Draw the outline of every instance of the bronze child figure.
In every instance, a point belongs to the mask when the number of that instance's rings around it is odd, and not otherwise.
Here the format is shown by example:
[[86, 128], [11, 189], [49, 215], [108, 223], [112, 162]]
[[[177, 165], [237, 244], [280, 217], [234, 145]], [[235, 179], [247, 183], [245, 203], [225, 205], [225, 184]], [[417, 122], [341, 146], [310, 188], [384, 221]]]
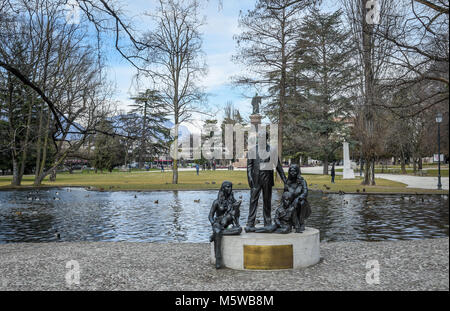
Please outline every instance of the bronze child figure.
[[293, 193], [287, 191], [283, 193], [281, 203], [275, 212], [274, 223], [272, 225], [256, 229], [255, 233], [277, 233], [286, 234], [291, 232], [295, 222], [296, 216], [296, 207], [294, 203], [294, 197]]
[[[213, 233], [210, 238], [210, 242], [214, 242], [214, 246], [216, 262], [216, 268], [218, 269], [223, 267], [223, 261], [221, 249], [222, 237], [224, 235], [238, 235], [243, 231], [239, 224], [240, 208], [242, 201], [236, 201], [232, 192], [232, 182], [224, 181], [219, 191], [218, 198], [213, 203], [209, 215], [209, 220], [212, 226]], [[232, 228], [228, 228], [231, 224]]]

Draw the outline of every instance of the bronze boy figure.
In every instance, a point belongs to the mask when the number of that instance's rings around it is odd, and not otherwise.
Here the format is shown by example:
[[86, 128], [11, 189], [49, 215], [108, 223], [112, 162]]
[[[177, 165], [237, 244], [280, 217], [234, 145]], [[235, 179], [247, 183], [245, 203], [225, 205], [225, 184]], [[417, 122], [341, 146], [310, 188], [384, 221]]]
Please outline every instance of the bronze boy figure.
[[296, 209], [293, 203], [294, 199], [294, 195], [289, 192], [284, 192], [282, 196], [281, 204], [277, 209], [275, 213], [274, 224], [269, 226], [256, 229], [255, 233], [279, 233], [283, 234], [290, 233], [294, 224], [294, 220], [296, 217]]

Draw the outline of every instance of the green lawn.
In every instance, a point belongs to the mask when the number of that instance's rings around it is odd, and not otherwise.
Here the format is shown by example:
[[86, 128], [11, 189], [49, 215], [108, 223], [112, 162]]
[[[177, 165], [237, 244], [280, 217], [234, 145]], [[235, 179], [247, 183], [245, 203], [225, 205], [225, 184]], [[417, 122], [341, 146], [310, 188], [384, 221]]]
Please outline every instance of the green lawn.
[[[157, 172], [147, 172], [137, 172], [89, 173], [73, 173], [75, 174], [62, 173], [58, 174], [56, 182], [50, 182], [48, 178], [44, 180], [43, 187], [66, 186], [75, 186], [92, 187], [101, 190], [185, 190], [218, 189], [223, 181], [227, 180], [232, 182], [235, 189], [249, 189], [245, 171], [201, 171], [198, 177], [194, 171], [185, 171], [179, 172], [179, 182], [176, 186], [172, 184], [172, 171], [166, 171], [165, 173]], [[331, 184], [329, 176], [319, 175], [309, 175], [305, 174], [304, 177], [307, 181], [308, 185], [311, 190], [320, 190], [326, 192], [336, 192], [340, 191], [349, 192], [362, 192], [401, 193], [448, 193], [448, 191], [443, 191], [439, 192], [434, 190], [412, 189], [406, 188], [405, 184], [382, 179], [376, 179], [377, 186], [362, 186], [359, 178], [352, 180], [342, 180], [342, 176], [336, 176], [336, 184]], [[0, 176], [0, 187], [5, 189], [10, 188], [11, 176]], [[33, 176], [25, 176], [22, 185], [25, 186], [32, 186], [33, 180]], [[282, 182], [276, 182], [276, 188], [283, 188]]]

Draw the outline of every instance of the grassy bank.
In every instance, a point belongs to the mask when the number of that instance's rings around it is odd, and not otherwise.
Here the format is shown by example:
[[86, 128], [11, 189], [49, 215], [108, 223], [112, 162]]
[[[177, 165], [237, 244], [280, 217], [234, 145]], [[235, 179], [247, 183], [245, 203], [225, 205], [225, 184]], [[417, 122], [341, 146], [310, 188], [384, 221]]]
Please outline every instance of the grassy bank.
[[[72, 174], [66, 173], [58, 173], [56, 182], [51, 182], [47, 179], [45, 179], [42, 187], [65, 187], [69, 186], [78, 187], [90, 187], [101, 190], [115, 191], [126, 190], [188, 190], [219, 189], [222, 182], [226, 180], [231, 181], [236, 189], [249, 189], [247, 181], [246, 171], [201, 171], [198, 177], [194, 171], [183, 171], [179, 172], [179, 184], [172, 185], [172, 172], [140, 172], [88, 173], [76, 173]], [[377, 179], [377, 186], [362, 186], [359, 178], [352, 180], [342, 180], [342, 176], [336, 176], [336, 184], [331, 184], [329, 176], [319, 175], [309, 175], [305, 174], [304, 176], [311, 190], [320, 190], [326, 192], [336, 192], [343, 191], [347, 193], [355, 192], [384, 193], [448, 193], [448, 191], [443, 191], [406, 188], [406, 184], [382, 179]], [[10, 189], [11, 176], [2, 176], [0, 179], [0, 189]], [[33, 176], [24, 176], [22, 187], [32, 186], [33, 182]], [[283, 188], [282, 182], [276, 182], [276, 188]]]

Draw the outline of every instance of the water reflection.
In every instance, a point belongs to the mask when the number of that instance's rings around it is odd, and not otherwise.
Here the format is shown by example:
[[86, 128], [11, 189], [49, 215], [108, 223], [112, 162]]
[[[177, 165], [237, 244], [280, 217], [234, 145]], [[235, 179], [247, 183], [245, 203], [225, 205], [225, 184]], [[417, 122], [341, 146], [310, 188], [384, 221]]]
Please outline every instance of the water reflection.
[[[58, 240], [55, 235], [56, 230], [60, 233], [60, 241], [140, 241], [163, 242], [208, 242], [211, 228], [207, 218], [211, 204], [217, 195], [217, 191], [172, 191], [138, 192], [93, 192], [78, 188], [66, 188], [36, 191], [0, 191], [0, 243], [17, 242], [46, 242]], [[309, 198], [313, 212], [306, 225], [321, 229], [321, 241], [371, 241], [417, 239], [445, 237], [449, 234], [449, 222], [448, 196], [434, 195], [421, 196], [377, 195], [324, 195], [312, 192]], [[235, 191], [236, 198], [242, 196], [241, 224], [245, 226], [249, 202], [249, 191]], [[281, 194], [275, 192], [273, 196], [273, 207], [278, 204]], [[258, 209], [257, 222], [263, 223], [262, 210]]]

